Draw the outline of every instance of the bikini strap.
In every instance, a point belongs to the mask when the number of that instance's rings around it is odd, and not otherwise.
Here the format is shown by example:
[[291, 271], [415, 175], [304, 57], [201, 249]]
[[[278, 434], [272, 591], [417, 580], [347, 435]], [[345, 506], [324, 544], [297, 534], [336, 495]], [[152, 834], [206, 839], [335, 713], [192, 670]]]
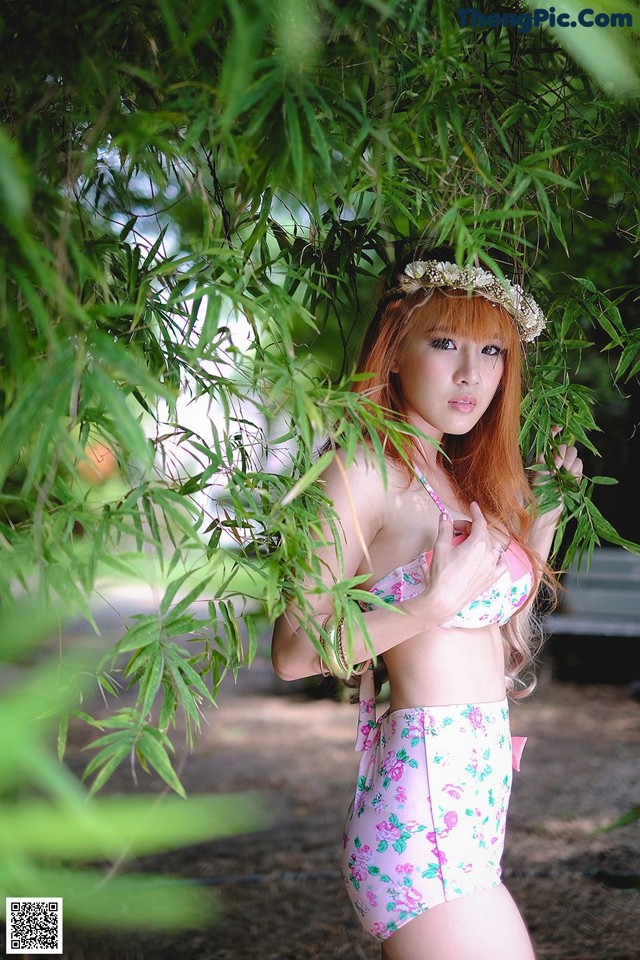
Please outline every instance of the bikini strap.
[[428, 482], [424, 475], [420, 474], [414, 466], [413, 470], [417, 478], [427, 491], [442, 514], [448, 514], [448, 510], [441, 500], [438, 495]]
[[371, 741], [371, 733], [376, 724], [374, 669], [373, 662], [370, 661], [368, 669], [360, 676], [358, 727], [355, 748], [356, 752], [361, 752], [369, 748]]

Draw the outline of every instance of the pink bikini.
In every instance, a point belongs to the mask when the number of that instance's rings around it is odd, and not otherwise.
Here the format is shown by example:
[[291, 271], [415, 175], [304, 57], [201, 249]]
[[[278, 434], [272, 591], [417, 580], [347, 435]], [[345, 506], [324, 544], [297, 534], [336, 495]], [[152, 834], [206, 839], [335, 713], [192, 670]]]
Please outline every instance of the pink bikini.
[[[526, 552], [516, 543], [510, 543], [502, 553], [508, 569], [490, 588], [456, 614], [454, 618], [441, 625], [445, 628], [479, 628], [491, 623], [502, 625], [526, 602], [533, 584], [532, 570]], [[390, 603], [396, 603], [411, 599], [423, 592], [425, 588], [421, 563], [429, 568], [434, 550], [430, 550], [409, 563], [393, 570], [372, 587], [370, 592]], [[447, 509], [424, 476], [416, 475], [443, 514]], [[454, 538], [455, 546], [464, 541], [466, 534], [460, 534]]]
[[[357, 787], [345, 827], [342, 867], [348, 893], [365, 929], [383, 941], [404, 924], [439, 903], [500, 884], [507, 808], [511, 789], [512, 768], [518, 769], [525, 738], [510, 738], [508, 700], [490, 703], [416, 707], [386, 713], [376, 721], [372, 665], [361, 678], [357, 749], [362, 752]], [[508, 569], [492, 586], [441, 627], [475, 628], [504, 623], [526, 602], [534, 583], [531, 567], [525, 552], [513, 542], [503, 552]], [[384, 576], [369, 592], [393, 604], [415, 597], [425, 589], [422, 563], [429, 567], [433, 550]], [[418, 478], [443, 513], [447, 510], [423, 476]]]

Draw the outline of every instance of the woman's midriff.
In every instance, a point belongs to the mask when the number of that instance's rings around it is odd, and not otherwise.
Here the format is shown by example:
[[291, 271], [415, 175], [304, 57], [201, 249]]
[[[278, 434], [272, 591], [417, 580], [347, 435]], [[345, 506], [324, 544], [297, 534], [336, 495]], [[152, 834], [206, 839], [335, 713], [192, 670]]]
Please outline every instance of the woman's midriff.
[[501, 701], [505, 695], [505, 676], [503, 644], [499, 626], [492, 625], [478, 629], [442, 629], [426, 631], [385, 652], [384, 658], [389, 674], [391, 692], [390, 709], [394, 710], [429, 705], [433, 706], [467, 702], [482, 703]]

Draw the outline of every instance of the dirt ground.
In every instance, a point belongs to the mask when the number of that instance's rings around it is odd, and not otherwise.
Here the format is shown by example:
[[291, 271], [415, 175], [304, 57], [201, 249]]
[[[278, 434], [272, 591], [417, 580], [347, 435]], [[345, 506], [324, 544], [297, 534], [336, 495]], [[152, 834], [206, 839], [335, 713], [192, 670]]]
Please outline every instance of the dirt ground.
[[[275, 816], [272, 829], [138, 860], [133, 866], [196, 880], [217, 890], [221, 913], [215, 927], [179, 935], [95, 936], [67, 933], [65, 955], [71, 960], [164, 960], [378, 960], [379, 945], [362, 932], [344, 891], [338, 870], [342, 823], [355, 781], [358, 756], [353, 752], [356, 718], [355, 706], [318, 695], [318, 686], [288, 685], [276, 680], [265, 657], [260, 659], [233, 684], [231, 677], [223, 686], [218, 708], [207, 711], [205, 728], [194, 755], [182, 754], [183, 780], [190, 794], [261, 789]], [[540, 960], [640, 960], [640, 890], [636, 886], [640, 860], [640, 824], [633, 824], [606, 834], [594, 832], [640, 803], [640, 705], [625, 686], [559, 684], [545, 675], [535, 696], [512, 710], [512, 732], [529, 737], [520, 774], [516, 774], [508, 823], [504, 879], [524, 914]], [[121, 770], [111, 784], [111, 791], [132, 791], [129, 771]], [[157, 792], [161, 787], [143, 774], [139, 788]]]

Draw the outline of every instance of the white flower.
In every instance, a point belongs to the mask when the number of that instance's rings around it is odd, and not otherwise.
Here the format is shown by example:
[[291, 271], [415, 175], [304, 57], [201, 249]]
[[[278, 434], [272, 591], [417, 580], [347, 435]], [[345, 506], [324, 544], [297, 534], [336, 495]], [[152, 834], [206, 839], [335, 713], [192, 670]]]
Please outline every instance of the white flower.
[[444, 283], [452, 286], [460, 282], [461, 276], [461, 271], [458, 266], [449, 262], [438, 262], [435, 269], [441, 277]]
[[404, 270], [405, 275], [413, 279], [420, 279], [425, 274], [427, 267], [426, 261], [414, 261], [406, 266]]
[[475, 288], [484, 288], [491, 284], [496, 279], [493, 275], [481, 268], [472, 268], [472, 278], [471, 285]]
[[505, 302], [505, 305], [509, 305], [512, 310], [516, 310], [520, 301], [520, 297], [515, 295], [513, 289], [504, 289], [503, 294]]

